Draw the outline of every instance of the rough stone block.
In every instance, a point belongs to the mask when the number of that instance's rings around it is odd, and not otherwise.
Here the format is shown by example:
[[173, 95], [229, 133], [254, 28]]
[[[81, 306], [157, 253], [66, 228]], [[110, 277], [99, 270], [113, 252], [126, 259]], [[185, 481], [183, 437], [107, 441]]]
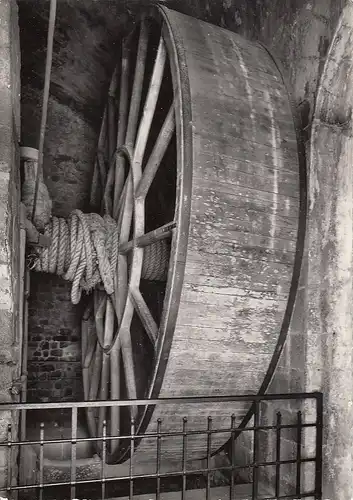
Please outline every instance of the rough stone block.
[[8, 47], [0, 47], [0, 94], [3, 100], [0, 106], [0, 117], [2, 123], [8, 123], [12, 126], [11, 122], [9, 120], [3, 121], [3, 117], [12, 117], [12, 82], [11, 71], [12, 63], [10, 59], [10, 51]]
[[0, 413], [0, 442], [2, 442], [7, 441], [8, 433], [8, 428], [9, 424], [12, 424], [12, 416], [10, 411], [3, 411], [1, 412]]
[[0, 0], [0, 47], [6, 47], [10, 45], [10, 41], [11, 25], [10, 23], [11, 19], [11, 6], [12, 2], [9, 0]]
[[4, 488], [6, 486], [7, 482], [7, 467], [1, 467], [0, 470], [0, 495], [4, 497], [2, 498], [7, 498], [7, 492], [5, 489], [1, 489]]
[[[4, 309], [0, 309], [0, 344], [2, 347], [11, 345], [13, 341], [12, 333], [13, 331], [13, 319], [12, 312], [8, 310]], [[1, 386], [0, 389], [1, 391]]]

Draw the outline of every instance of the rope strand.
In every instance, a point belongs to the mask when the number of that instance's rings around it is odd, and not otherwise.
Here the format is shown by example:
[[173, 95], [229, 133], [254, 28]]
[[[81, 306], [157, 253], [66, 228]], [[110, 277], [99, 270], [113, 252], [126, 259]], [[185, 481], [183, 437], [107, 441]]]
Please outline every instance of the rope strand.
[[[85, 214], [79, 210], [74, 210], [70, 215], [67, 221], [63, 218], [53, 217], [50, 222], [45, 228], [45, 234], [51, 237], [51, 244], [49, 248], [42, 248], [39, 252], [34, 268], [37, 271], [60, 275], [66, 280], [72, 282], [71, 299], [74, 304], [78, 304], [82, 295], [82, 291], [89, 292], [102, 282], [108, 296], [114, 293], [117, 276], [117, 268], [119, 248], [119, 232], [117, 223], [108, 214], [102, 217], [97, 214]], [[150, 280], [165, 280], [169, 261], [169, 247], [165, 239], [154, 243], [144, 249], [144, 256], [142, 272], [142, 278]]]
[[80, 300], [83, 290], [87, 292], [91, 290], [102, 281], [107, 294], [111, 295], [114, 290], [114, 276], [116, 269], [118, 242], [118, 233], [116, 224], [110, 216], [101, 217], [96, 214], [85, 214], [79, 210], [74, 210], [67, 221], [62, 218], [53, 217], [50, 223], [46, 226], [45, 233], [51, 236], [52, 241], [50, 248], [41, 249], [34, 270], [60, 275], [66, 280], [73, 282], [71, 294], [72, 303], [77, 304]]

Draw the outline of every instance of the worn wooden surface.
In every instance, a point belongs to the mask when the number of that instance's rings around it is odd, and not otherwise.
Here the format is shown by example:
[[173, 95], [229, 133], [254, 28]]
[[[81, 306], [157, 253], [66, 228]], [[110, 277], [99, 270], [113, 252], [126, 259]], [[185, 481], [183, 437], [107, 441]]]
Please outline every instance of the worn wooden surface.
[[[263, 47], [249, 42], [233, 33], [164, 8], [160, 8], [160, 19], [164, 24], [163, 33], [171, 66], [176, 108], [177, 158], [177, 196], [175, 220], [177, 227], [174, 234], [164, 311], [160, 325], [155, 366], [147, 396], [160, 397], [256, 393], [260, 387], [274, 351], [283, 320], [291, 283], [298, 226], [299, 196], [299, 172], [295, 129], [286, 89], [276, 66]], [[188, 416], [188, 429], [207, 430], [207, 416], [212, 416], [214, 428], [230, 428], [230, 415], [234, 413], [239, 424], [248, 404], [158, 405], [152, 415], [147, 413], [141, 432], [155, 432], [157, 418], [163, 418], [162, 431], [182, 430], [182, 416]], [[182, 437], [164, 437], [162, 441], [162, 458], [182, 464]], [[187, 460], [205, 457], [207, 448], [207, 435], [188, 436]], [[134, 464], [142, 463], [156, 456], [156, 438], [144, 438], [134, 456]], [[214, 453], [229, 437], [229, 431], [212, 435], [210, 450]]]

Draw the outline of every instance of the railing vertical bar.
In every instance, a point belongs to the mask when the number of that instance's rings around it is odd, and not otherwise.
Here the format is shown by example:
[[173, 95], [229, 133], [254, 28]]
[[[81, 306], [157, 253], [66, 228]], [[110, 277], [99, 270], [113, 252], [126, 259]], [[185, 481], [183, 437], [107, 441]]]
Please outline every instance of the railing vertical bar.
[[130, 449], [130, 455], [129, 476], [129, 500], [133, 500], [133, 491], [134, 487], [133, 478], [133, 463], [134, 447], [135, 441], [134, 437], [135, 433], [135, 422], [134, 417], [131, 417], [131, 427], [130, 434], [131, 432]]
[[186, 494], [186, 470], [187, 448], [187, 417], [183, 417], [183, 430], [182, 451], [182, 491], [181, 500], [185, 500]]
[[321, 500], [322, 496], [322, 456], [323, 434], [323, 397], [322, 393], [316, 394], [316, 443], [315, 480], [315, 500]]
[[39, 463], [39, 500], [43, 500], [43, 489], [44, 467], [44, 422], [40, 422], [40, 442]]
[[71, 459], [70, 482], [70, 496], [71, 500], [73, 500], [76, 496], [76, 468], [77, 446], [77, 416], [78, 412], [77, 407], [72, 407], [71, 420]]
[[107, 450], [107, 424], [106, 420], [103, 421], [102, 430], [102, 454], [101, 461], [102, 459], [101, 474], [101, 500], [105, 500], [105, 469]]
[[233, 413], [231, 416], [231, 464], [232, 468], [231, 472], [230, 489], [230, 500], [234, 500], [234, 494], [235, 496], [234, 487], [234, 476], [235, 456], [235, 416]]
[[12, 432], [12, 428], [11, 424], [8, 424], [7, 441], [8, 448], [7, 455], [7, 487], [8, 491], [11, 491], [12, 481]]
[[156, 482], [156, 500], [160, 500], [160, 478], [159, 473], [160, 475], [161, 457], [161, 429], [162, 419], [158, 417], [157, 424], [157, 454], [156, 475], [157, 475]]
[[276, 462], [275, 485], [275, 496], [278, 497], [280, 496], [280, 471], [281, 449], [281, 433], [282, 417], [281, 412], [277, 412], [276, 417]]
[[297, 411], [297, 449], [296, 458], [297, 462], [296, 473], [296, 495], [300, 497], [301, 493], [301, 457], [302, 449], [301, 451], [302, 443], [302, 415], [301, 411]]
[[212, 425], [212, 417], [208, 415], [207, 424], [207, 477], [206, 496], [206, 500], [210, 500], [210, 465], [211, 453]]
[[259, 431], [258, 431], [260, 419], [260, 404], [257, 400], [253, 403], [254, 407], [254, 432], [253, 455], [253, 475], [252, 496], [252, 500], [258, 500], [258, 479], [259, 474], [258, 467], [257, 462], [258, 464], [259, 448]]

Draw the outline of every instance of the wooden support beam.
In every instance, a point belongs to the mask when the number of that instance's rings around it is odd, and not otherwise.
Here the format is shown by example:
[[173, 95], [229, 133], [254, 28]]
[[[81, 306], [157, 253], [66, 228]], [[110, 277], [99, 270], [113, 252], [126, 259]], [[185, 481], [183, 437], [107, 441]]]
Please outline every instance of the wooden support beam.
[[176, 226], [176, 222], [171, 222], [162, 226], [139, 237], [135, 239], [122, 244], [119, 248], [119, 254], [126, 254], [130, 251], [135, 247], [144, 247], [163, 239], [166, 239], [172, 235], [172, 231]]

